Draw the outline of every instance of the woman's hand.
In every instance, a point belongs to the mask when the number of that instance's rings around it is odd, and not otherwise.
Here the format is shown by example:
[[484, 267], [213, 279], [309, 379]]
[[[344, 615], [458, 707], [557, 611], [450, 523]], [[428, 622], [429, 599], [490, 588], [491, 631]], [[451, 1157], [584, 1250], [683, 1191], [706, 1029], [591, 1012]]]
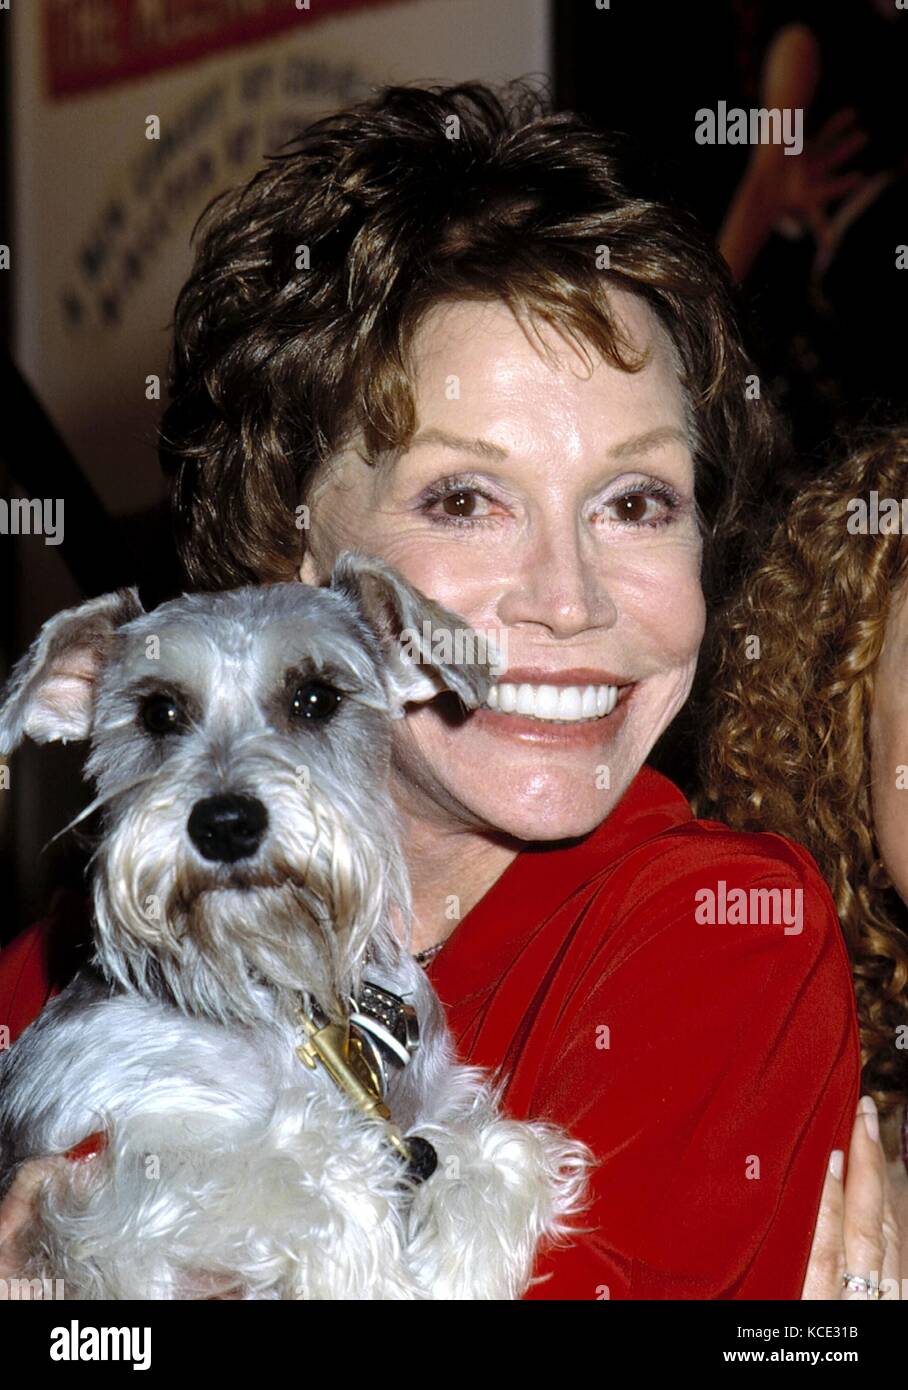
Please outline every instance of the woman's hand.
[[[22, 1238], [35, 1214], [35, 1205], [40, 1188], [48, 1178], [64, 1171], [69, 1162], [91, 1160], [106, 1147], [105, 1135], [95, 1133], [63, 1155], [31, 1160], [23, 1164], [0, 1206], [0, 1301], [11, 1300], [10, 1281], [21, 1278], [25, 1254]], [[225, 1276], [211, 1276], [201, 1273], [188, 1280], [180, 1296], [184, 1298], [216, 1301], [241, 1299], [245, 1296], [234, 1280]], [[14, 1295], [20, 1300], [30, 1300], [32, 1287], [26, 1279]]]
[[[106, 1147], [106, 1137], [98, 1131], [62, 1155], [30, 1160], [22, 1165], [6, 1195], [0, 1204], [0, 1300], [10, 1300], [10, 1280], [21, 1278], [25, 1255], [22, 1239], [35, 1213], [35, 1206], [39, 1192], [46, 1180], [63, 1171], [71, 1161], [89, 1161]], [[18, 1297], [27, 1299], [31, 1296], [27, 1281], [19, 1290]]]
[[850, 1142], [847, 1178], [842, 1182], [843, 1153], [835, 1150], [829, 1164], [801, 1300], [865, 1300], [876, 1295], [871, 1290], [845, 1288], [842, 1278], [846, 1273], [879, 1286], [879, 1297], [891, 1300], [900, 1298], [900, 1236], [893, 1185], [880, 1139], [877, 1109], [869, 1096], [861, 1097]]
[[[24, 1255], [21, 1245], [21, 1238], [34, 1214], [35, 1203], [39, 1189], [45, 1180], [62, 1161], [58, 1158], [32, 1160], [23, 1165], [0, 1205], [0, 1300], [10, 1299], [9, 1281], [21, 1277]], [[21, 1290], [28, 1298], [28, 1285]]]

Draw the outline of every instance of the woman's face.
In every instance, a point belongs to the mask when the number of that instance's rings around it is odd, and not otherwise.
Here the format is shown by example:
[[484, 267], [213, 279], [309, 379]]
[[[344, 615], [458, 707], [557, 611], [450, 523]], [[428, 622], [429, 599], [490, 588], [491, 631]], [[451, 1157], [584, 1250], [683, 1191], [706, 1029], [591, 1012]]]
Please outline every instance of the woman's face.
[[904, 901], [908, 903], [908, 757], [908, 585], [904, 585], [893, 596], [883, 646], [874, 677], [873, 705], [870, 722], [872, 796], [874, 827], [881, 855], [896, 889]]
[[[425, 593], [499, 641], [508, 668], [498, 677], [499, 709], [484, 708], [455, 723], [435, 701], [412, 709], [395, 726], [395, 793], [406, 810], [441, 825], [494, 829], [522, 839], [547, 840], [588, 833], [612, 809], [689, 693], [705, 624], [692, 462], [682, 394], [667, 337], [642, 301], [618, 292], [611, 302], [632, 345], [652, 349], [647, 365], [636, 374], [623, 372], [593, 354], [592, 374], [567, 340], [543, 329], [558, 354], [557, 368], [538, 353], [504, 304], [464, 302], [436, 306], [424, 319], [414, 344], [417, 431], [407, 452], [379, 468], [365, 465], [354, 444], [331, 461], [310, 497], [310, 547], [300, 577], [313, 584], [327, 578], [336, 553], [349, 545], [388, 562]], [[585, 718], [553, 722], [554, 697]], [[523, 688], [520, 713], [503, 711], [515, 686]], [[597, 708], [589, 687], [610, 687]]]

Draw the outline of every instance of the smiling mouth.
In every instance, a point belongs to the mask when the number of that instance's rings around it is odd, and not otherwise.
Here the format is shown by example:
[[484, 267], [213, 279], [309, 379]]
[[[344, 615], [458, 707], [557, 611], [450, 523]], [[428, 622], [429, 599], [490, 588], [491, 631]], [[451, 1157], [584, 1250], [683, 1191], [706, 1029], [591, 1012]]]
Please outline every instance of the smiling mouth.
[[491, 687], [482, 706], [503, 715], [512, 715], [545, 723], [572, 724], [591, 723], [605, 718], [612, 713], [625, 693], [631, 690], [633, 683], [618, 685], [592, 684], [564, 685], [498, 682]]

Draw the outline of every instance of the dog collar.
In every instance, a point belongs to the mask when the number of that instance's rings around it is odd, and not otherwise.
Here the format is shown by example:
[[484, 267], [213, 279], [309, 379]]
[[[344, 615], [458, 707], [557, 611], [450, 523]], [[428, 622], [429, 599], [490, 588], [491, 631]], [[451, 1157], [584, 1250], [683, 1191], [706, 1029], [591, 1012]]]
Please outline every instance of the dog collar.
[[368, 981], [363, 981], [359, 1002], [353, 1001], [354, 1007], [350, 1015], [351, 1031], [368, 1051], [382, 1098], [388, 1092], [388, 1065], [401, 1069], [407, 1065], [419, 1047], [419, 1026], [416, 1010], [399, 996], [384, 988]]
[[419, 1136], [404, 1137], [393, 1122], [385, 1098], [388, 1087], [388, 1066], [406, 1067], [419, 1045], [418, 1019], [415, 1010], [401, 998], [379, 985], [364, 981], [358, 1000], [351, 998], [352, 1010], [343, 1022], [331, 1022], [311, 995], [304, 996], [297, 1013], [302, 1038], [296, 1049], [297, 1057], [311, 1070], [322, 1064], [340, 1090], [364, 1113], [384, 1126], [387, 1139], [407, 1166], [406, 1176], [416, 1183], [426, 1180], [438, 1165], [435, 1147]]

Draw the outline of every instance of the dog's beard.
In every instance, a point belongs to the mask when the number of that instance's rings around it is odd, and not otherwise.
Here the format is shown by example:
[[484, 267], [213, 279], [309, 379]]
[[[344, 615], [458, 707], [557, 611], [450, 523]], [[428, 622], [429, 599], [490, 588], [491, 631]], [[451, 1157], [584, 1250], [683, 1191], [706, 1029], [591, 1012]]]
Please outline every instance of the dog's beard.
[[125, 814], [100, 847], [95, 878], [96, 958], [102, 969], [122, 986], [150, 997], [168, 996], [181, 1010], [227, 1022], [250, 1023], [274, 1012], [275, 992], [289, 1003], [305, 990], [333, 1017], [345, 1016], [350, 995], [357, 996], [366, 960], [393, 959], [400, 947], [391, 927], [391, 907], [409, 913], [409, 890], [399, 857], [386, 843], [386, 828], [360, 826], [352, 836], [327, 805], [316, 805], [308, 826], [297, 808], [293, 831], [270, 856], [227, 865], [203, 865], [184, 845], [181, 825], [175, 838], [163, 833], [160, 808], [142, 800]]

